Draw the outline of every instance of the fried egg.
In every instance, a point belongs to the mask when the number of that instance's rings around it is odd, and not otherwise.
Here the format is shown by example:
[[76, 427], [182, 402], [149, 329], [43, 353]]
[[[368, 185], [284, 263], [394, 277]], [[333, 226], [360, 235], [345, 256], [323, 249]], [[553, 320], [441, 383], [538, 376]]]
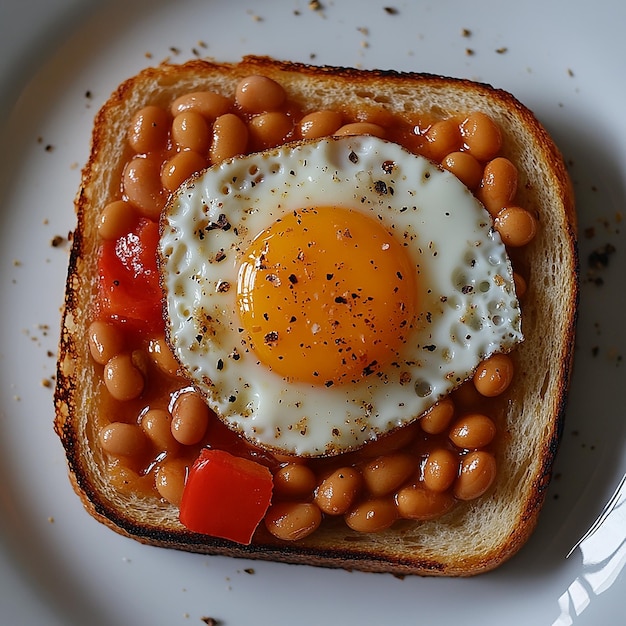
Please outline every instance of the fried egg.
[[285, 145], [269, 151], [233, 159], [208, 169], [179, 188], [164, 212], [159, 252], [168, 340], [183, 369], [222, 420], [253, 443], [269, 449], [304, 456], [332, 455], [356, 448], [420, 417], [427, 409], [470, 377], [481, 361], [496, 352], [509, 350], [522, 340], [521, 319], [509, 258], [488, 213], [456, 176], [392, 143], [370, 136], [352, 136]]

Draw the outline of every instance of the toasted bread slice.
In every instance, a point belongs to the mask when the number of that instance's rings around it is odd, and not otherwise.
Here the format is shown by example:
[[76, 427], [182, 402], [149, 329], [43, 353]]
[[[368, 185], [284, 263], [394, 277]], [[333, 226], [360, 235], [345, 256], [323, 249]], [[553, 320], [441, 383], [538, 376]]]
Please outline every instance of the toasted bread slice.
[[[180, 65], [164, 65], [146, 70], [122, 84], [96, 116], [91, 150], [76, 200], [77, 221], [70, 258], [58, 364], [55, 428], [65, 447], [72, 483], [90, 514], [119, 533], [149, 544], [194, 552], [400, 574], [467, 576], [493, 569], [519, 550], [534, 529], [546, 492], [560, 435], [572, 360], [578, 287], [574, 199], [564, 162], [556, 146], [532, 113], [509, 94], [480, 83], [429, 75], [312, 66], [280, 62], [263, 57], [247, 57], [237, 64], [222, 64], [199, 60]], [[518, 203], [534, 213], [540, 226], [534, 241], [514, 254], [529, 280], [523, 303], [524, 343], [515, 349], [516, 379], [506, 394], [499, 444], [496, 453], [498, 469], [495, 485], [481, 498], [460, 504], [440, 519], [429, 521], [399, 521], [382, 532], [361, 534], [352, 531], [339, 520], [328, 520], [312, 535], [296, 542], [280, 541], [260, 525], [249, 547], [191, 532], [179, 523], [178, 508], [155, 496], [119, 492], [109, 482], [93, 416], [98, 413], [104, 391], [100, 369], [90, 357], [87, 332], [97, 292], [98, 221], [101, 208], [119, 197], [120, 177], [128, 155], [127, 129], [134, 112], [150, 103], [168, 107], [178, 95], [208, 89], [231, 97], [241, 78], [258, 73], [276, 79], [303, 112], [328, 109], [376, 111], [393, 115], [424, 114], [425, 118], [448, 118], [476, 111], [486, 112], [499, 126], [503, 135], [502, 153], [519, 168]]]

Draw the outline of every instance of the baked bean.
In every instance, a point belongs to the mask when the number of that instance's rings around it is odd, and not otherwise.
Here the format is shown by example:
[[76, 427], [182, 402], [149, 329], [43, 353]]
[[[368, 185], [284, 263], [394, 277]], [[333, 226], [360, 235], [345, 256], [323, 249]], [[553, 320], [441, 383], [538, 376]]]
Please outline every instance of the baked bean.
[[413, 441], [419, 429], [419, 425], [416, 421], [411, 424], [398, 428], [390, 433], [382, 436], [376, 440], [368, 443], [358, 451], [358, 457], [367, 459], [376, 457], [391, 453], [407, 446]]
[[166, 461], [160, 465], [155, 474], [155, 486], [159, 494], [167, 501], [176, 506], [180, 505], [184, 488], [188, 473], [188, 467], [187, 462], [183, 459], [172, 459]]
[[369, 122], [352, 122], [354, 123], [349, 123], [342, 126], [334, 133], [334, 136], [368, 135], [369, 135], [384, 139], [386, 135], [385, 129], [381, 126], [377, 124]]
[[198, 112], [191, 110], [180, 113], [176, 116], [172, 123], [172, 139], [180, 150], [191, 150], [203, 154], [207, 152], [210, 145], [211, 135], [208, 124], [203, 116]]
[[253, 117], [249, 122], [249, 133], [253, 146], [257, 149], [265, 149], [274, 147], [285, 142], [287, 138], [293, 130], [293, 119], [284, 113], [275, 111], [260, 114]]
[[206, 119], [211, 121], [228, 112], [231, 107], [231, 102], [227, 97], [214, 92], [205, 91], [201, 92], [192, 92], [179, 97], [171, 104], [171, 113], [173, 117], [187, 111], [194, 111], [200, 114]]
[[195, 392], [185, 392], [176, 399], [172, 408], [172, 417], [171, 428], [172, 434], [177, 441], [185, 445], [192, 445], [201, 441], [207, 430], [210, 416], [210, 412], [208, 407], [201, 396]]
[[161, 172], [162, 158], [153, 155], [145, 157], [139, 156], [133, 158], [127, 163], [122, 176], [122, 188], [127, 200], [138, 210], [140, 214], [153, 220], [158, 220], [165, 203], [166, 198], [161, 181]]
[[241, 118], [236, 115], [231, 113], [227, 113], [217, 118], [213, 126], [213, 138], [210, 150], [210, 159], [212, 163], [219, 163], [226, 159], [245, 153], [248, 143], [248, 128]]
[[519, 299], [523, 298], [525, 294], [527, 289], [527, 285], [526, 281], [523, 276], [514, 271], [513, 276], [516, 292]]
[[453, 424], [449, 434], [449, 438], [456, 447], [463, 449], [475, 449], [482, 448], [490, 444], [493, 440], [496, 434], [496, 426], [492, 419], [485, 415], [480, 413], [473, 413], [464, 415]]
[[417, 466], [417, 458], [406, 453], [397, 452], [392, 454], [379, 457], [368, 462], [361, 469], [365, 485], [369, 492], [375, 496], [380, 496], [388, 494], [395, 490], [407, 480], [415, 470]]
[[490, 214], [495, 217], [501, 209], [512, 202], [517, 191], [518, 177], [518, 172], [516, 166], [510, 161], [503, 157], [497, 157], [489, 162], [485, 167], [479, 189], [477, 191], [477, 197], [483, 204]]
[[457, 499], [464, 500], [472, 500], [484, 494], [494, 482], [496, 475], [496, 461], [494, 456], [488, 452], [480, 450], [469, 453], [462, 459], [458, 478], [457, 478], [453, 488], [454, 495]]
[[321, 110], [305, 115], [300, 121], [299, 128], [301, 137], [305, 139], [314, 139], [333, 135], [342, 125], [342, 116], [340, 112], [329, 110]]
[[499, 233], [504, 244], [511, 247], [518, 247], [526, 245], [535, 237], [537, 230], [537, 221], [530, 212], [523, 208], [515, 206], [510, 206], [502, 209], [497, 215], [494, 221], [494, 226]]
[[245, 111], [249, 113], [259, 113], [279, 110], [286, 100], [286, 94], [284, 88], [278, 83], [270, 78], [259, 75], [252, 75], [240, 81], [236, 88], [235, 99], [237, 104]]
[[145, 451], [147, 442], [144, 433], [137, 425], [120, 422], [114, 422], [102, 428], [99, 434], [99, 438], [102, 449], [107, 453], [116, 456], [121, 456], [130, 457], [139, 455]]
[[467, 152], [456, 151], [449, 154], [444, 158], [441, 164], [444, 168], [452, 173], [467, 187], [473, 191], [477, 189], [480, 184], [483, 173], [483, 168], [476, 158]]
[[363, 478], [359, 470], [354, 467], [341, 467], [333, 472], [322, 481], [315, 491], [315, 502], [323, 512], [329, 515], [343, 515], [354, 503], [360, 491], [363, 484]]
[[394, 115], [394, 113], [383, 106], [377, 105], [368, 105], [363, 103], [356, 112], [355, 110], [354, 122], [371, 123], [386, 128], [393, 126], [399, 127], [409, 123]]
[[439, 162], [447, 155], [459, 149], [461, 142], [461, 137], [458, 124], [452, 120], [441, 120], [432, 124], [425, 134], [428, 144], [428, 150], [431, 158]]
[[317, 484], [316, 476], [311, 468], [305, 464], [301, 463], [289, 463], [279, 468], [274, 474], [274, 494], [280, 497], [293, 498], [306, 498], [312, 494]]
[[170, 117], [167, 111], [160, 107], [151, 105], [140, 109], [134, 116], [131, 122], [128, 139], [131, 148], [136, 152], [142, 154], [161, 150], [165, 148], [167, 144], [170, 127]]
[[104, 370], [104, 381], [107, 388], [112, 397], [121, 401], [127, 401], [138, 397], [142, 392], [145, 384], [143, 372], [138, 368], [136, 363], [130, 353], [122, 353], [114, 356], [106, 363]]
[[378, 532], [390, 527], [397, 520], [397, 512], [393, 497], [381, 497], [363, 501], [359, 503], [348, 512], [344, 517], [345, 523], [352, 529], [356, 531], [369, 533]]
[[148, 353], [157, 367], [164, 373], [174, 377], [178, 374], [179, 365], [165, 339], [166, 338], [162, 336], [151, 338], [148, 344]]
[[124, 464], [123, 461], [131, 457], [118, 457], [119, 462], [110, 465], [107, 469], [107, 484], [116, 491], [127, 494], [141, 495], [144, 494], [147, 496], [154, 497], [154, 477], [150, 474], [146, 474], [140, 475], [138, 472]]
[[266, 514], [264, 520], [266, 528], [271, 534], [280, 539], [290, 541], [295, 541], [303, 538], [309, 535], [317, 529], [321, 523], [322, 519], [322, 514], [319, 508], [313, 503], [302, 503], [280, 502], [272, 505]]
[[345, 513], [353, 504], [362, 487], [363, 481], [361, 474], [355, 467], [344, 467], [338, 469], [333, 472], [322, 481], [317, 488], [315, 494], [315, 502], [324, 513], [331, 515], [340, 515]]
[[415, 154], [429, 158], [430, 156], [428, 147], [428, 143], [424, 135], [419, 134], [419, 127], [417, 126], [409, 132], [407, 132], [393, 140], [405, 147], [409, 151]]
[[176, 154], [163, 165], [161, 176], [161, 180], [163, 187], [170, 191], [174, 191], [186, 180], [192, 175], [204, 169], [207, 165], [206, 158], [194, 151], [190, 150], [185, 150]]
[[440, 517], [452, 509], [455, 503], [454, 498], [451, 493], [447, 491], [439, 492], [424, 488], [418, 485], [409, 485], [401, 489], [396, 495], [396, 508], [401, 518], [421, 521], [433, 519]]
[[480, 394], [486, 397], [494, 397], [503, 393], [511, 383], [514, 375], [514, 367], [513, 362], [510, 356], [506, 354], [494, 354], [480, 364], [475, 373], [473, 379], [475, 387]]
[[439, 448], [430, 452], [424, 465], [423, 474], [424, 485], [430, 490], [437, 492], [443, 492], [449, 489], [457, 476], [459, 464], [458, 456], [450, 450], [443, 448]]
[[107, 204], [102, 211], [100, 217], [98, 224], [98, 233], [101, 238], [108, 240], [114, 240], [130, 232], [134, 227], [137, 222], [138, 217], [132, 205], [122, 200], [118, 200]]
[[172, 435], [171, 426], [172, 417], [168, 410], [154, 408], [145, 412], [141, 419], [141, 427], [148, 438], [160, 451], [171, 452], [176, 450], [179, 445]]
[[96, 320], [89, 325], [88, 332], [88, 340], [90, 352], [93, 359], [99, 364], [104, 365], [112, 358], [121, 352], [125, 347], [125, 341], [123, 332], [117, 324], [111, 322]]
[[464, 148], [471, 154], [480, 161], [487, 161], [495, 157], [500, 150], [502, 145], [502, 138], [499, 126], [487, 115], [481, 112], [473, 112], [461, 123], [460, 130]]
[[136, 349], [131, 352], [131, 361], [135, 368], [138, 369], [145, 379], [148, 375], [149, 370], [150, 362], [147, 352], [143, 349]]
[[425, 433], [434, 435], [444, 432], [448, 427], [454, 415], [455, 409], [455, 405], [451, 398], [446, 397], [435, 404], [423, 415], [419, 421], [421, 428]]
[[454, 391], [451, 397], [455, 406], [457, 414], [474, 411], [477, 406], [479, 406], [484, 402], [484, 397], [476, 388], [471, 378]]

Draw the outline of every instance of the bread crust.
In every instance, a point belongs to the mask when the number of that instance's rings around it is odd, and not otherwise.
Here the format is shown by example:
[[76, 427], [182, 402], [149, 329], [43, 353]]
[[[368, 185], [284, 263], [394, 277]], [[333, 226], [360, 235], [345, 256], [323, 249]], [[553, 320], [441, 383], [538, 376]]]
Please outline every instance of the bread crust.
[[[563, 425], [567, 389], [571, 373], [578, 292], [578, 268], [574, 198], [563, 158], [550, 137], [532, 113], [508, 93], [484, 84], [433, 75], [314, 66], [279, 61], [265, 57], [245, 57], [238, 65], [195, 60], [182, 65], [164, 65], [147, 69], [120, 85], [96, 116], [89, 159], [83, 170], [80, 188], [75, 201], [77, 221], [69, 263], [61, 331], [55, 400], [56, 415], [54, 427], [65, 448], [71, 482], [89, 513], [115, 531], [144, 543], [187, 551], [396, 574], [467, 576], [491, 570], [515, 554], [533, 532], [543, 503]], [[508, 437], [499, 453], [496, 487], [476, 502], [464, 503], [437, 522], [398, 522], [390, 529], [373, 535], [360, 535], [339, 524], [325, 524], [311, 536], [295, 543], [280, 542], [260, 526], [250, 547], [190, 532], [179, 524], [176, 507], [138, 498], [120, 499], [98, 470], [104, 459], [89, 443], [94, 440], [89, 418], [100, 385], [89, 357], [87, 329], [96, 286], [94, 281], [97, 253], [97, 217], [100, 207], [117, 198], [116, 184], [128, 152], [124, 138], [130, 117], [141, 105], [172, 102], [173, 95], [205, 88], [231, 93], [239, 79], [257, 72], [273, 78], [285, 86], [290, 98], [312, 110], [348, 103], [374, 105], [393, 111], [411, 110], [449, 114], [481, 110], [492, 116], [503, 130], [505, 155], [518, 165], [524, 204], [536, 214], [541, 225], [539, 235], [522, 255], [521, 262], [532, 271], [529, 291], [524, 304], [525, 343], [515, 351], [519, 380], [508, 398]]]

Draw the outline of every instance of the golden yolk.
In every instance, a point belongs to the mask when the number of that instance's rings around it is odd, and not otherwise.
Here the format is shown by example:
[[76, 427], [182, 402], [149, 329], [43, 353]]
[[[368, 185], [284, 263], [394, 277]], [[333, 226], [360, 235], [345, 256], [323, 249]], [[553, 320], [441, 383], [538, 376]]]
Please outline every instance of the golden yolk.
[[415, 271], [403, 247], [375, 220], [357, 211], [335, 207], [302, 208], [286, 215], [256, 237], [246, 252], [238, 274], [237, 296], [241, 321], [254, 351], [263, 364], [287, 379], [326, 385], [357, 381], [376, 372], [385, 364], [393, 360], [413, 325], [416, 313], [416, 286]]

